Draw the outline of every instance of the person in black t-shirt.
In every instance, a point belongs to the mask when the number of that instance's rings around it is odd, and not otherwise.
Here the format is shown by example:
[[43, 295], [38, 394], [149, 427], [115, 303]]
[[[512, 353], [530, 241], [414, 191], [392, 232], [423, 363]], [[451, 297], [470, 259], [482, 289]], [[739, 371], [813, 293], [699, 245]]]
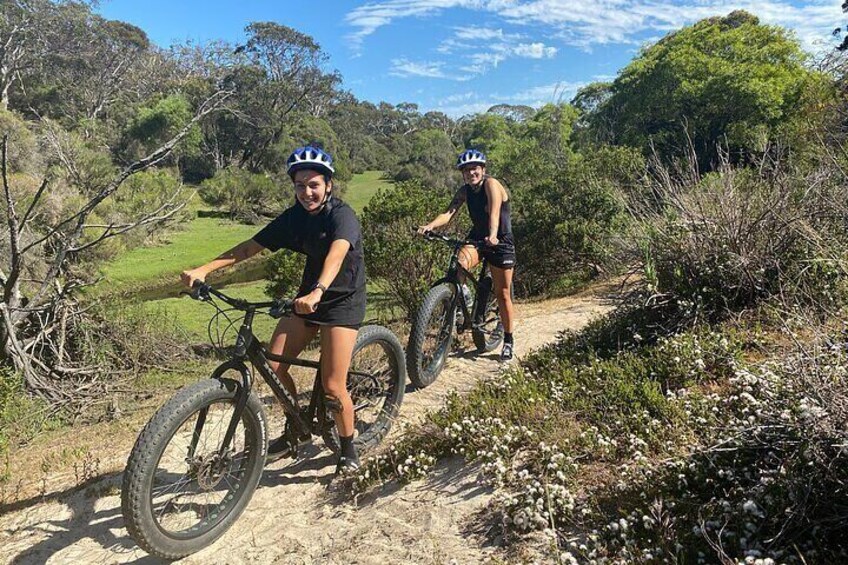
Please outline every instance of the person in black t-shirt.
[[[353, 442], [354, 424], [353, 406], [345, 385], [358, 329], [364, 320], [366, 301], [365, 269], [360, 226], [355, 214], [349, 206], [332, 195], [332, 157], [317, 147], [302, 147], [294, 151], [287, 161], [287, 171], [294, 185], [297, 202], [250, 239], [241, 243], [207, 264], [182, 273], [181, 280], [189, 287], [215, 270], [243, 261], [267, 248], [273, 251], [284, 248], [305, 254], [307, 259], [294, 306], [296, 316], [281, 318], [271, 339], [270, 351], [295, 358], [320, 331], [322, 385], [331, 405], [340, 405], [341, 409], [334, 413], [342, 447], [338, 470], [350, 470], [360, 466]], [[296, 397], [297, 391], [289, 372], [289, 366], [272, 362], [272, 366], [289, 392]], [[287, 454], [287, 440], [282, 436], [269, 444], [269, 457], [276, 458]]]
[[511, 290], [516, 256], [511, 224], [511, 205], [509, 193], [498, 180], [486, 174], [486, 157], [481, 151], [467, 150], [460, 154], [457, 160], [457, 167], [461, 170], [465, 184], [459, 188], [446, 211], [427, 224], [419, 228], [419, 234], [447, 225], [462, 205], [466, 202], [473, 227], [467, 238], [480, 241], [484, 244], [480, 249], [472, 245], [463, 247], [459, 256], [460, 264], [469, 271], [480, 262], [481, 256], [488, 262], [494, 284], [501, 320], [504, 330], [504, 344], [501, 356], [501, 361], [510, 361], [513, 357], [513, 328], [514, 324], [512, 294]]

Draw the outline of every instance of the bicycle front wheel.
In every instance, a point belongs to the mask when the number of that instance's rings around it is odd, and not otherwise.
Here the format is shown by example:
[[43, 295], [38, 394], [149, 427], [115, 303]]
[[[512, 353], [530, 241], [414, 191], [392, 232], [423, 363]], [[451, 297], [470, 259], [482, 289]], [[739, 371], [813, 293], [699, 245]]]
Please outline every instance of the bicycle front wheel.
[[403, 349], [395, 334], [381, 326], [372, 325], [363, 327], [359, 332], [352, 356], [347, 385], [355, 411], [355, 443], [360, 450], [367, 450], [377, 445], [387, 434], [398, 413], [403, 399], [406, 383], [406, 374]]
[[128, 531], [142, 549], [155, 556], [166, 559], [175, 559], [187, 556], [214, 542], [232, 525], [245, 508], [259, 482], [266, 458], [267, 442], [264, 411], [258, 399], [251, 393], [227, 450], [221, 455], [220, 447], [235, 410], [238, 385], [231, 379], [208, 379], [183, 388], [156, 413], [141, 433], [129, 457], [122, 484], [122, 511]]
[[443, 368], [449, 354], [453, 339], [456, 313], [454, 305], [454, 285], [443, 283], [430, 289], [417, 313], [411, 329], [407, 353], [407, 367], [410, 380], [418, 388], [423, 388], [433, 383]]

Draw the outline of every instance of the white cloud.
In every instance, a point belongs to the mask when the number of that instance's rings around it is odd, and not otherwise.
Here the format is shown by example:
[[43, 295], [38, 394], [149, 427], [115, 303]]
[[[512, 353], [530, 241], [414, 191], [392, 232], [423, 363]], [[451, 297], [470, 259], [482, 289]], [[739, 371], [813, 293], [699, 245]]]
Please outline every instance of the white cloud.
[[536, 59], [549, 58], [553, 57], [557, 52], [557, 48], [546, 46], [542, 43], [523, 44], [518, 44], [512, 48], [512, 53], [519, 57]]
[[469, 114], [484, 112], [493, 106], [499, 104], [527, 105], [537, 108], [549, 103], [568, 102], [586, 83], [578, 82], [561, 81], [553, 83], [531, 87], [515, 93], [506, 95], [495, 93], [487, 96], [481, 101], [471, 101], [476, 97], [480, 96], [478, 92], [468, 92], [447, 96], [437, 102], [437, 109], [454, 118]]
[[390, 0], [381, 2], [375, 2], [356, 8], [345, 16], [346, 21], [357, 30], [347, 37], [357, 49], [364, 39], [381, 27], [388, 25], [393, 21], [397, 19], [412, 17], [423, 17], [437, 14], [445, 9], [457, 7], [472, 8], [480, 8], [482, 3], [476, 0]]
[[[838, 1], [832, 0], [809, 0], [805, 5], [796, 5], [786, 0], [686, 0], [682, 2], [670, 0], [597, 0], [591, 3], [584, 0], [384, 0], [357, 8], [348, 14], [345, 20], [357, 30], [350, 36], [355, 46], [359, 45], [363, 39], [381, 27], [401, 18], [434, 16], [449, 8], [459, 8], [488, 13], [512, 26], [540, 25], [545, 38], [558, 38], [566, 44], [585, 49], [604, 44], [638, 44], [645, 33], [659, 35], [706, 17], [726, 14], [733, 10], [744, 9], [760, 17], [764, 23], [781, 25], [793, 29], [807, 49], [813, 49], [818, 42], [827, 41], [830, 31], [845, 21]], [[500, 40], [508, 35], [499, 28], [484, 27], [479, 29], [464, 28], [457, 33], [458, 40]]]
[[456, 74], [450, 74], [444, 71], [445, 63], [440, 61], [422, 62], [411, 61], [404, 58], [400, 58], [391, 60], [392, 65], [389, 71], [390, 75], [403, 78], [416, 77], [435, 78], [451, 80], [463, 82], [464, 81], [470, 80], [471, 76], [467, 76]]
[[466, 27], [465, 28], [456, 28], [456, 37], [461, 40], [482, 41], [486, 41], [497, 40], [501, 41], [521, 37], [515, 34], [509, 35], [504, 33], [502, 29], [501, 29]]
[[496, 67], [502, 62], [510, 58], [529, 58], [533, 59], [552, 58], [559, 50], [555, 47], [540, 42], [524, 43], [522, 34], [506, 33], [501, 29], [483, 28], [474, 29], [462, 28], [455, 28], [455, 36], [443, 41], [435, 51], [445, 55], [454, 55], [454, 60], [460, 58], [466, 62], [460, 67], [463, 72], [475, 75], [482, 74]]

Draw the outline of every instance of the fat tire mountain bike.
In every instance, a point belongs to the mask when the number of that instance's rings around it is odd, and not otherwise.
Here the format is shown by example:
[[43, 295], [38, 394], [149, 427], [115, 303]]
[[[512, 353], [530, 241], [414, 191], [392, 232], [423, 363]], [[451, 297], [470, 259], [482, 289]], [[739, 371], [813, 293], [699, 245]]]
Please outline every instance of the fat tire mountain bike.
[[[479, 248], [485, 245], [482, 241], [453, 239], [433, 232], [425, 232], [424, 237], [431, 241], [443, 242], [453, 249], [446, 274], [432, 285], [417, 312], [413, 323], [407, 348], [407, 371], [411, 382], [418, 388], [426, 387], [434, 382], [443, 368], [453, 343], [454, 331], [461, 333], [470, 329], [478, 354], [495, 350], [503, 342], [503, 331], [491, 275], [487, 262], [483, 259], [479, 280], [459, 263], [459, 252], [464, 246], [471, 245]], [[470, 304], [461, 289], [460, 272], [464, 273], [468, 286], [476, 290]], [[457, 315], [461, 318], [457, 324]]]
[[[201, 282], [190, 293], [194, 299], [210, 301], [213, 296], [244, 314], [230, 358], [213, 371], [211, 378], [183, 387], [154, 414], [141, 432], [128, 459], [121, 490], [122, 511], [128, 531], [141, 548], [154, 556], [172, 560], [192, 554], [214, 542], [237, 520], [257, 488], [266, 460], [268, 445], [267, 420], [262, 403], [253, 389], [253, 369], [260, 374], [284, 409], [287, 418], [286, 435], [292, 456], [314, 435], [323, 437], [326, 446], [337, 453], [340, 448], [336, 428], [321, 385], [320, 362], [271, 354], [254, 335], [251, 327], [256, 313], [265, 311], [274, 318], [292, 314], [294, 301], [250, 302], [228, 296]], [[355, 444], [364, 451], [378, 444], [387, 434], [399, 410], [404, 394], [406, 376], [403, 348], [395, 335], [385, 327], [370, 325], [359, 329], [347, 383], [355, 408]], [[308, 408], [302, 410], [268, 364], [269, 360], [315, 369], [316, 374]]]

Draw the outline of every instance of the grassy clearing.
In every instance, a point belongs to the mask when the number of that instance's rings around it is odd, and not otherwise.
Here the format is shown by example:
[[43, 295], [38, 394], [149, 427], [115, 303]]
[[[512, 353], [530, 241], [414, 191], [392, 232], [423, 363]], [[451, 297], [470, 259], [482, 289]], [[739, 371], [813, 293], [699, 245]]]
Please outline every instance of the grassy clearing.
[[[196, 195], [188, 207], [198, 215], [183, 230], [170, 233], [162, 244], [134, 249], [108, 264], [102, 271], [109, 291], [123, 291], [134, 285], [144, 289], [157, 286], [170, 287], [176, 283], [179, 273], [188, 267], [199, 265], [214, 258], [223, 251], [255, 235], [262, 226], [238, 223], [225, 218], [204, 216], [210, 213]], [[348, 184], [345, 199], [359, 215], [377, 189], [391, 182], [382, 179], [383, 172], [369, 171], [355, 176]], [[264, 274], [262, 267], [246, 269], [241, 281], [263, 278]]]
[[361, 215], [365, 207], [376, 192], [381, 188], [392, 184], [392, 181], [385, 179], [383, 171], [367, 171], [363, 173], [355, 175], [347, 184], [343, 199], [353, 208], [357, 215]]
[[180, 272], [191, 266], [199, 265], [214, 258], [223, 251], [251, 237], [259, 230], [259, 226], [235, 223], [221, 218], [207, 217], [197, 217], [187, 225], [185, 230], [170, 234], [167, 241], [162, 245], [134, 249], [106, 266], [103, 271], [105, 282], [112, 289], [122, 289], [134, 284], [145, 287], [157, 282], [178, 278]]

